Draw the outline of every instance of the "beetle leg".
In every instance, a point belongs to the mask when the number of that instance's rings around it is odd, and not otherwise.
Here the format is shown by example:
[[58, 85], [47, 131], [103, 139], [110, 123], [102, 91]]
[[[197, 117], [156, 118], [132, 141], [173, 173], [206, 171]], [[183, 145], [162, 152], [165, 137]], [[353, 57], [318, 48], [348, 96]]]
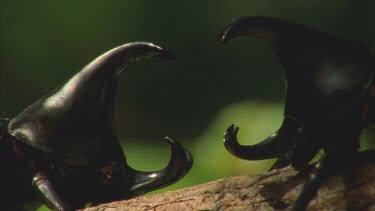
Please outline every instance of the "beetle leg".
[[304, 185], [301, 193], [297, 199], [292, 209], [294, 211], [305, 210], [312, 199], [313, 199], [322, 183], [329, 177], [339, 169], [342, 168], [350, 162], [352, 162], [356, 154], [351, 152], [346, 151], [338, 152], [333, 153], [326, 153], [321, 159], [321, 160], [312, 166], [309, 173]]
[[167, 137], [165, 139], [171, 147], [171, 158], [167, 166], [163, 170], [150, 172], [143, 172], [133, 169], [134, 177], [133, 186], [131, 187], [131, 191], [138, 195], [146, 193], [156, 189], [164, 187], [174, 183], [179, 180], [191, 169], [193, 161], [190, 152], [185, 149], [177, 142]]
[[[299, 172], [305, 174], [307, 170], [308, 177], [302, 191], [293, 208], [294, 211], [300, 210], [304, 210], [308, 204], [315, 195], [318, 189], [323, 182], [340, 168], [344, 167], [344, 165], [348, 165], [358, 163], [358, 164], [367, 163], [375, 163], [375, 149], [370, 149], [372, 150], [368, 150], [356, 153], [355, 156], [349, 156], [350, 152], [348, 153], [341, 153], [340, 156], [335, 157], [332, 155], [326, 155], [317, 163], [306, 167], [305, 171]], [[288, 165], [290, 160], [283, 158], [279, 158], [275, 163], [270, 170], [277, 169], [281, 166]], [[349, 159], [355, 157], [356, 158], [351, 160]]]
[[287, 166], [291, 163], [290, 159], [287, 157], [282, 157], [280, 158], [273, 164], [269, 170], [270, 171], [283, 168]]
[[50, 180], [45, 172], [39, 172], [34, 175], [34, 176], [32, 180], [32, 184], [39, 193], [43, 196], [44, 200], [49, 207], [51, 209], [61, 211], [68, 211], [72, 210], [67, 206], [69, 205], [65, 204], [55, 190], [55, 189]]

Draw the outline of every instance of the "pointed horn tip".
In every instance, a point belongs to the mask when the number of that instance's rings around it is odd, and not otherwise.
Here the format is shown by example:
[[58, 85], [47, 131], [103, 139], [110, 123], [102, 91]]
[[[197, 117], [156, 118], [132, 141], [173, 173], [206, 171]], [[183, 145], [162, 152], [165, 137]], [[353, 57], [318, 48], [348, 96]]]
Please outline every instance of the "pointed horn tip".
[[226, 130], [226, 133], [225, 131], [224, 136], [234, 135], [238, 135], [237, 134], [239, 130], [239, 127], [234, 125], [235, 124], [231, 124]]
[[186, 149], [180, 144], [176, 141], [167, 136], [165, 138], [165, 142], [166, 140], [168, 144], [172, 147], [177, 147], [178, 151], [180, 150], [185, 152], [186, 162], [187, 166], [191, 166], [188, 168], [190, 169], [193, 162], [193, 159], [190, 151]]
[[147, 49], [149, 49], [145, 51], [150, 55], [147, 56], [160, 58], [168, 60], [175, 60], [175, 57], [161, 46], [153, 43], [151, 42], [131, 42], [133, 43], [129, 43], [122, 46], [120, 47], [131, 47]]
[[234, 20], [227, 25], [221, 32], [218, 37], [217, 41], [218, 41], [221, 46], [231, 39], [241, 35], [239, 32], [244, 21], [250, 18], [248, 17], [243, 17]]
[[217, 39], [218, 44], [220, 45], [224, 45], [227, 41], [231, 39], [232, 38], [228, 36], [228, 28], [224, 30], [219, 34], [219, 35]]
[[253, 27], [252, 25], [258, 23], [262, 21], [280, 21], [279, 19], [270, 17], [262, 16], [249, 16], [247, 17], [241, 17], [230, 22], [220, 34], [219, 33], [218, 41], [221, 45], [232, 39], [240, 36], [247, 35], [251, 35], [251, 33], [245, 33]]
[[157, 56], [156, 54], [155, 57], [157, 57], [162, 58], [168, 60], [175, 60], [176, 58], [164, 48], [159, 45], [157, 45], [153, 43], [145, 43], [149, 45], [149, 46], [153, 46], [153, 47], [157, 48], [158, 52]]
[[176, 141], [175, 141], [169, 137], [167, 136], [166, 135], [165, 140], [168, 144], [172, 145], [176, 144]]
[[157, 58], [160, 58], [168, 60], [174, 60], [176, 59], [175, 56], [174, 56], [162, 47], [159, 46], [154, 44], [150, 44], [157, 48], [157, 52], [154, 56]]
[[233, 124], [231, 124], [227, 129], [225, 133], [224, 134], [224, 141], [223, 139], [224, 145], [228, 146], [226, 145], [233, 145], [233, 144], [237, 145], [238, 143], [237, 138], [237, 134], [239, 130], [239, 127], [238, 127]]

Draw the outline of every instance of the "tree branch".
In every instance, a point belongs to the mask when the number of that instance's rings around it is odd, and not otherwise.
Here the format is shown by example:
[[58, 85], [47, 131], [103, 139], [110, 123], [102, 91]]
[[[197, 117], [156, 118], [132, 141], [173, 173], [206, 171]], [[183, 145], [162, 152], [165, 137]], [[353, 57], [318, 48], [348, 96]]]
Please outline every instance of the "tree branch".
[[[98, 206], [85, 209], [85, 211], [89, 211], [140, 210], [144, 211], [151, 210], [257, 210], [273, 210], [288, 209], [298, 196], [301, 190], [304, 179], [298, 175], [296, 171], [291, 168], [284, 168], [286, 169], [277, 170], [258, 175], [251, 175], [231, 177], [199, 185], [178, 190], [150, 196], [143, 196], [127, 200], [104, 204]], [[342, 170], [327, 180], [319, 190], [318, 194], [310, 204], [308, 210], [370, 210], [375, 209], [375, 164], [352, 167]]]

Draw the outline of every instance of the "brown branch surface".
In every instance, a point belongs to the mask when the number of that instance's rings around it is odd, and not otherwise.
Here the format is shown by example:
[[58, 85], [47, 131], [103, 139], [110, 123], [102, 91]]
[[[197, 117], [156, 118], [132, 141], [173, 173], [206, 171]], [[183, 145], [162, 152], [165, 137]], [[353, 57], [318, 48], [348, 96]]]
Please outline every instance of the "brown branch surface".
[[[293, 203], [300, 192], [304, 179], [300, 176], [291, 168], [284, 168], [286, 169], [277, 170], [258, 175], [249, 175], [226, 178], [195, 186], [150, 196], [143, 196], [127, 200], [104, 204], [94, 207], [85, 209], [85, 211], [102, 211], [133, 210], [137, 211], [160, 210], [246, 210], [288, 210]], [[317, 195], [309, 206], [308, 210], [375, 210], [375, 165], [372, 164], [359, 167], [348, 168], [339, 172], [326, 181], [320, 189]]]

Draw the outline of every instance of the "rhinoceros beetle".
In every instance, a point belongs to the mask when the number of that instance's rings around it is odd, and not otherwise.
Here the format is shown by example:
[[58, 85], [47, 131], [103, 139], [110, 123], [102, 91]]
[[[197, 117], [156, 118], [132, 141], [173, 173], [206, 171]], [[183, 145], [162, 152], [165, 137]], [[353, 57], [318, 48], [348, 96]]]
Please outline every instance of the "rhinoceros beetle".
[[62, 85], [37, 101], [13, 118], [9, 119], [1, 119], [0, 124], [1, 188], [2, 208], [9, 210], [21, 210], [28, 206], [34, 205], [39, 206], [44, 202], [49, 208], [56, 210], [68, 210], [82, 208], [88, 203], [95, 204], [133, 197], [171, 184], [182, 178], [190, 169], [192, 165], [192, 155], [178, 143], [167, 137], [166, 141], [171, 147], [171, 158], [167, 166], [163, 170], [150, 172], [137, 171], [128, 165], [120, 145], [116, 139], [112, 129], [112, 122], [116, 83], [120, 74], [124, 69], [138, 60], [151, 57], [158, 57], [166, 59], [174, 59], [169, 53], [160, 47], [151, 43], [141, 42], [135, 42], [117, 47], [98, 57]]
[[[359, 152], [359, 140], [362, 130], [375, 121], [375, 110], [374, 101], [375, 97], [374, 70], [374, 49], [369, 46], [355, 41], [334, 37], [304, 26], [288, 21], [270, 17], [255, 16], [239, 18], [222, 31], [219, 37], [219, 42], [223, 43], [235, 37], [246, 35], [254, 36], [262, 39], [269, 43], [276, 53], [285, 69], [287, 85], [283, 122], [279, 130], [258, 144], [249, 146], [240, 145], [237, 139], [239, 128], [232, 125], [228, 127], [224, 135], [224, 145], [230, 153], [242, 159], [255, 160], [278, 158], [270, 170], [282, 168], [291, 164], [295, 169], [308, 175], [302, 191], [293, 207], [294, 210], [302, 210], [306, 208], [311, 200], [315, 195], [322, 182], [336, 171], [354, 161], [363, 162], [368, 158], [373, 161], [375, 154], [373, 150]], [[316, 164], [308, 164], [321, 148], [325, 153]]]

